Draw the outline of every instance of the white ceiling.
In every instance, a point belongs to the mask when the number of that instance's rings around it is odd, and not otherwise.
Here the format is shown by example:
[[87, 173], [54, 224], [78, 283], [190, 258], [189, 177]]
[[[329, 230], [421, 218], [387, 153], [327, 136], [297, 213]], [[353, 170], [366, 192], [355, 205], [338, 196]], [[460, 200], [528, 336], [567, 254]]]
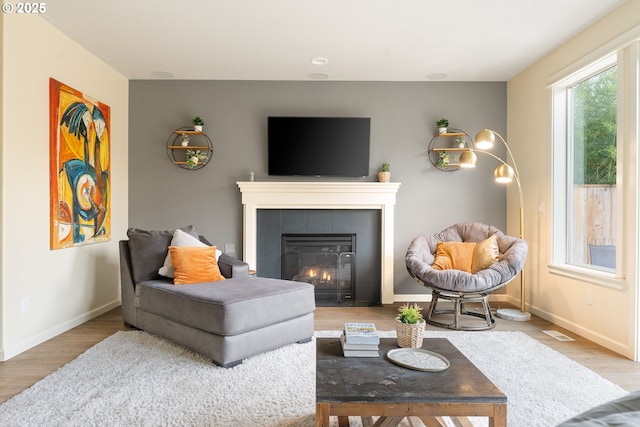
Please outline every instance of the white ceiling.
[[[57, 0], [46, 3], [44, 18], [129, 79], [295, 80], [327, 79], [337, 81], [507, 81], [583, 29], [622, 4], [623, 0], [237, 0]], [[329, 59], [326, 65], [314, 65], [309, 61], [317, 56]], [[448, 77], [437, 78], [444, 72]]]

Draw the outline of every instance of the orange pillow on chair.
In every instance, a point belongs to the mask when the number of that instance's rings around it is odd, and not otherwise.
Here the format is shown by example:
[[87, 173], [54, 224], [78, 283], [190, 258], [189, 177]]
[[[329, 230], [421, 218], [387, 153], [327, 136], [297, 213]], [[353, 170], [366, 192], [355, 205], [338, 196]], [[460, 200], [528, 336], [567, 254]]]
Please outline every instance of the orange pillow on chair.
[[499, 249], [496, 236], [495, 234], [476, 244], [473, 255], [472, 264], [472, 273], [474, 274], [479, 271], [487, 268], [499, 260]]
[[432, 267], [437, 270], [456, 269], [471, 273], [473, 254], [476, 244], [472, 242], [438, 242], [436, 252], [435, 260]]
[[172, 262], [175, 270], [174, 277], [174, 284], [178, 285], [220, 281], [225, 280], [224, 276], [220, 272], [216, 259], [216, 246], [196, 247], [181, 247], [169, 246]]

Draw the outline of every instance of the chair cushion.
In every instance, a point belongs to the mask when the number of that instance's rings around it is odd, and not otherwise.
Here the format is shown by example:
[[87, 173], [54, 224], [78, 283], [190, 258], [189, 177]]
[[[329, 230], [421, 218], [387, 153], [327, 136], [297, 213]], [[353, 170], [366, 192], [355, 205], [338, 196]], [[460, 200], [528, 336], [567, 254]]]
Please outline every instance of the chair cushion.
[[475, 273], [488, 267], [499, 260], [499, 252], [496, 235], [495, 234], [476, 244], [474, 249], [472, 261], [471, 272]]
[[[405, 259], [408, 273], [425, 285], [439, 290], [461, 292], [488, 292], [503, 286], [517, 275], [523, 268], [527, 252], [527, 245], [524, 240], [514, 237], [505, 235], [495, 227], [479, 223], [460, 223], [452, 226], [438, 233], [416, 237], [409, 245]], [[486, 268], [473, 273], [456, 270], [437, 270], [433, 268], [438, 242], [456, 241], [461, 242], [480, 242], [495, 234], [499, 253], [498, 260]]]
[[435, 259], [432, 267], [437, 270], [455, 269], [468, 272], [471, 272], [473, 256], [476, 243], [470, 242], [438, 242]]

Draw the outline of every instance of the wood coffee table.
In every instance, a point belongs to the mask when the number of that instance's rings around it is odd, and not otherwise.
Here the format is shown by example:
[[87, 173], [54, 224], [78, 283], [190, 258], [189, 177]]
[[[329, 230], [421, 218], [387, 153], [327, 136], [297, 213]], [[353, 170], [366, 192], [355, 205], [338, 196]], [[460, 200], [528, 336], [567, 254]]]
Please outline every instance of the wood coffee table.
[[316, 342], [316, 427], [329, 427], [329, 416], [338, 416], [340, 427], [349, 425], [348, 416], [363, 416], [363, 426], [372, 425], [371, 416], [380, 416], [374, 426], [395, 426], [406, 417], [416, 417], [428, 426], [441, 425], [435, 417], [449, 416], [456, 417], [481, 416], [489, 417], [489, 426], [507, 426], [507, 397], [447, 339], [441, 338], [424, 339], [422, 348], [440, 354], [450, 361], [449, 369], [438, 372], [425, 372], [404, 368], [393, 363], [386, 358], [387, 350], [398, 348], [396, 338], [380, 339], [380, 358], [343, 358], [340, 338], [318, 338]]

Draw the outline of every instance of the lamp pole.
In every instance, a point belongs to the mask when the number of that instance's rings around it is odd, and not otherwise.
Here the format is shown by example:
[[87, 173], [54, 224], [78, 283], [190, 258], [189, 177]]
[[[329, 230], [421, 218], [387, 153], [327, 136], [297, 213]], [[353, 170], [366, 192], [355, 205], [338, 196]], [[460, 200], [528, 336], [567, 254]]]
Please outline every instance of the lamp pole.
[[[491, 147], [496, 135], [501, 140], [507, 150], [508, 156], [506, 161], [495, 155], [482, 149], [473, 149], [468, 151], [473, 152], [480, 152], [497, 160], [502, 164], [494, 172], [495, 179], [499, 182], [511, 182], [514, 178], [517, 185], [519, 197], [519, 229], [520, 233], [519, 237], [524, 240], [525, 233], [524, 230], [524, 204], [523, 195], [518, 168], [510, 148], [502, 136], [498, 132], [486, 129], [478, 133], [476, 140], [480, 134], [488, 138]], [[526, 321], [530, 320], [531, 316], [526, 310], [525, 271], [524, 264], [520, 274], [521, 307], [519, 311], [511, 309], [499, 309], [496, 314], [503, 319], [518, 321]], [[512, 165], [507, 162], [510, 158]]]

